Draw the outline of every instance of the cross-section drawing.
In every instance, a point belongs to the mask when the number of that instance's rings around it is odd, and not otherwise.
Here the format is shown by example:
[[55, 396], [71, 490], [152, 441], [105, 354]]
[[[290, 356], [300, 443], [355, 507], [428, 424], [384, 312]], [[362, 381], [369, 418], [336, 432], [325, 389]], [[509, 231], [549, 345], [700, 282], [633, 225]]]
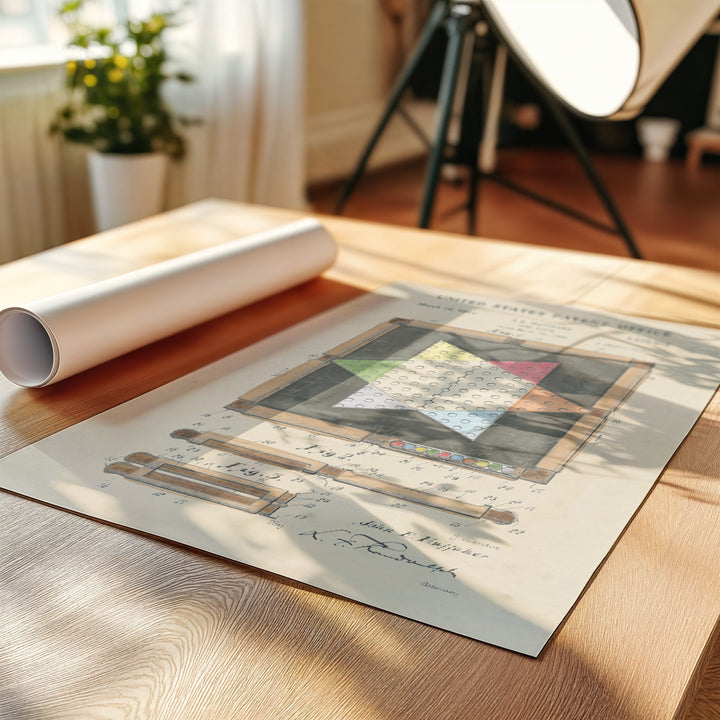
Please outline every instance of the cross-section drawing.
[[246, 479], [239, 479], [231, 475], [182, 463], [142, 452], [136, 452], [125, 457], [124, 461], [112, 463], [105, 467], [106, 472], [120, 475], [131, 480], [167, 491], [224, 505], [251, 513], [270, 515], [296, 497], [292, 493], [254, 481]]

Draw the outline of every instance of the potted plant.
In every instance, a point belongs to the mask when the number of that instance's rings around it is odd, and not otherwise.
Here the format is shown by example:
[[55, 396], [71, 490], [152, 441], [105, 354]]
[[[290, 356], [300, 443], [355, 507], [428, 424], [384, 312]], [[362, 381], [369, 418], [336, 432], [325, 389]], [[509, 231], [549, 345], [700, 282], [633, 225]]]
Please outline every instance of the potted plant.
[[183, 120], [174, 117], [162, 96], [163, 84], [171, 78], [186, 82], [193, 78], [182, 72], [169, 73], [164, 34], [177, 23], [177, 12], [157, 13], [144, 20], [128, 19], [124, 24], [92, 26], [84, 18], [85, 0], [65, 1], [58, 14], [70, 32], [69, 46], [73, 58], [66, 65], [67, 101], [56, 113], [51, 125], [51, 132], [61, 134], [69, 141], [88, 145], [91, 149], [88, 158], [93, 205], [98, 229], [103, 230], [162, 211], [168, 158], [180, 159], [185, 151], [185, 141], [176, 128]]

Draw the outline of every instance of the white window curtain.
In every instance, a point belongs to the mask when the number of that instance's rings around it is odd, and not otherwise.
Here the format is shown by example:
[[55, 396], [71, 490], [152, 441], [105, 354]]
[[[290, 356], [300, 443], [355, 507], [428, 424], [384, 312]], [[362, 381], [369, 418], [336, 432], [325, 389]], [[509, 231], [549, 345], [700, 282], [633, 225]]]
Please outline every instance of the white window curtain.
[[66, 238], [66, 198], [64, 194], [65, 185], [60, 148], [49, 136], [47, 130], [54, 109], [61, 98], [59, 89], [63, 76], [60, 68], [37, 68], [31, 72], [6, 70], [0, 77], [0, 262], [5, 262], [62, 243]]
[[[169, 100], [180, 114], [199, 119], [199, 123], [182, 130], [188, 140], [188, 153], [180, 163], [172, 163], [167, 202], [168, 209], [207, 197], [212, 197], [293, 208], [304, 208], [304, 0], [195, 0], [189, 7], [187, 21], [177, 33], [178, 63], [197, 78], [191, 84], [169, 88]], [[55, 58], [55, 67], [25, 67], [11, 71], [1, 66], [2, 54], [0, 47], [0, 263], [91, 233], [93, 227], [83, 153], [78, 146], [61, 146], [59, 138], [50, 138], [45, 130], [61, 98], [62, 73]], [[128, 12], [144, 14], [153, 4], [152, 0], [129, 0]], [[55, 3], [36, 3], [37, 12], [55, 13]]]
[[186, 130], [189, 148], [185, 161], [175, 168], [171, 181], [170, 203], [176, 205], [209, 196], [296, 208], [304, 207], [304, 60], [303, 1], [299, 0], [208, 0], [196, 3], [193, 20], [187, 25], [192, 31], [182, 40], [192, 49], [188, 59], [196, 78], [195, 83], [175, 88], [170, 97], [179, 110], [201, 121]]

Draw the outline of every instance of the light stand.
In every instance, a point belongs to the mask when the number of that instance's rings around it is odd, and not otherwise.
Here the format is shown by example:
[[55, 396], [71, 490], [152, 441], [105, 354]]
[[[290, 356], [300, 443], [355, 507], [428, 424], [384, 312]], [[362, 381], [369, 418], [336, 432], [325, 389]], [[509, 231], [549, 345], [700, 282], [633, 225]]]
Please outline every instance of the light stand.
[[[585, 173], [600, 199], [614, 225], [607, 225], [565, 205], [526, 189], [494, 172], [486, 172], [478, 168], [477, 160], [481, 137], [480, 126], [472, 130], [471, 145], [474, 151], [471, 155], [471, 160], [461, 161], [453, 154], [447, 138], [463, 52], [476, 47], [476, 43], [484, 43], [480, 48], [485, 78], [490, 77], [494, 60], [494, 45], [503, 41], [493, 32], [481, 37], [477, 35], [475, 28], [479, 20], [486, 20], [482, 0], [436, 0], [414, 49], [392, 91], [385, 109], [336, 205], [336, 212], [340, 213], [362, 177], [372, 152], [394, 113], [398, 111], [407, 119], [400, 106], [401, 99], [410, 85], [414, 73], [427, 51], [433, 36], [444, 25], [448, 38], [437, 100], [438, 114], [434, 140], [430, 147], [418, 224], [422, 229], [430, 226], [441, 166], [445, 163], [471, 165], [468, 205], [468, 231], [474, 235], [476, 221], [478, 182], [481, 177], [493, 180], [529, 198], [595, 227], [622, 236], [631, 257], [642, 257], [630, 232], [593, 164], [579, 136], [561, 105], [538, 81], [530, 77], [576, 155]], [[484, 87], [483, 120], [487, 122], [488, 89]], [[414, 131], [418, 132], [417, 127], [410, 123]], [[464, 100], [468, 101], [469, 89]]]

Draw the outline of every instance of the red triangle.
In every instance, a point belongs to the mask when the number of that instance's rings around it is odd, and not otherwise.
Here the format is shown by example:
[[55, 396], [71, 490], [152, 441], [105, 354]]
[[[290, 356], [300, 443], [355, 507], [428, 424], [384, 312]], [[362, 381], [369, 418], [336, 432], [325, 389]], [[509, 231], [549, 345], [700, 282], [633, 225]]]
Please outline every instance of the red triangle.
[[558, 363], [548, 362], [508, 361], [489, 361], [494, 365], [523, 379], [530, 382], [537, 383], [547, 376], [550, 372], [558, 366]]

